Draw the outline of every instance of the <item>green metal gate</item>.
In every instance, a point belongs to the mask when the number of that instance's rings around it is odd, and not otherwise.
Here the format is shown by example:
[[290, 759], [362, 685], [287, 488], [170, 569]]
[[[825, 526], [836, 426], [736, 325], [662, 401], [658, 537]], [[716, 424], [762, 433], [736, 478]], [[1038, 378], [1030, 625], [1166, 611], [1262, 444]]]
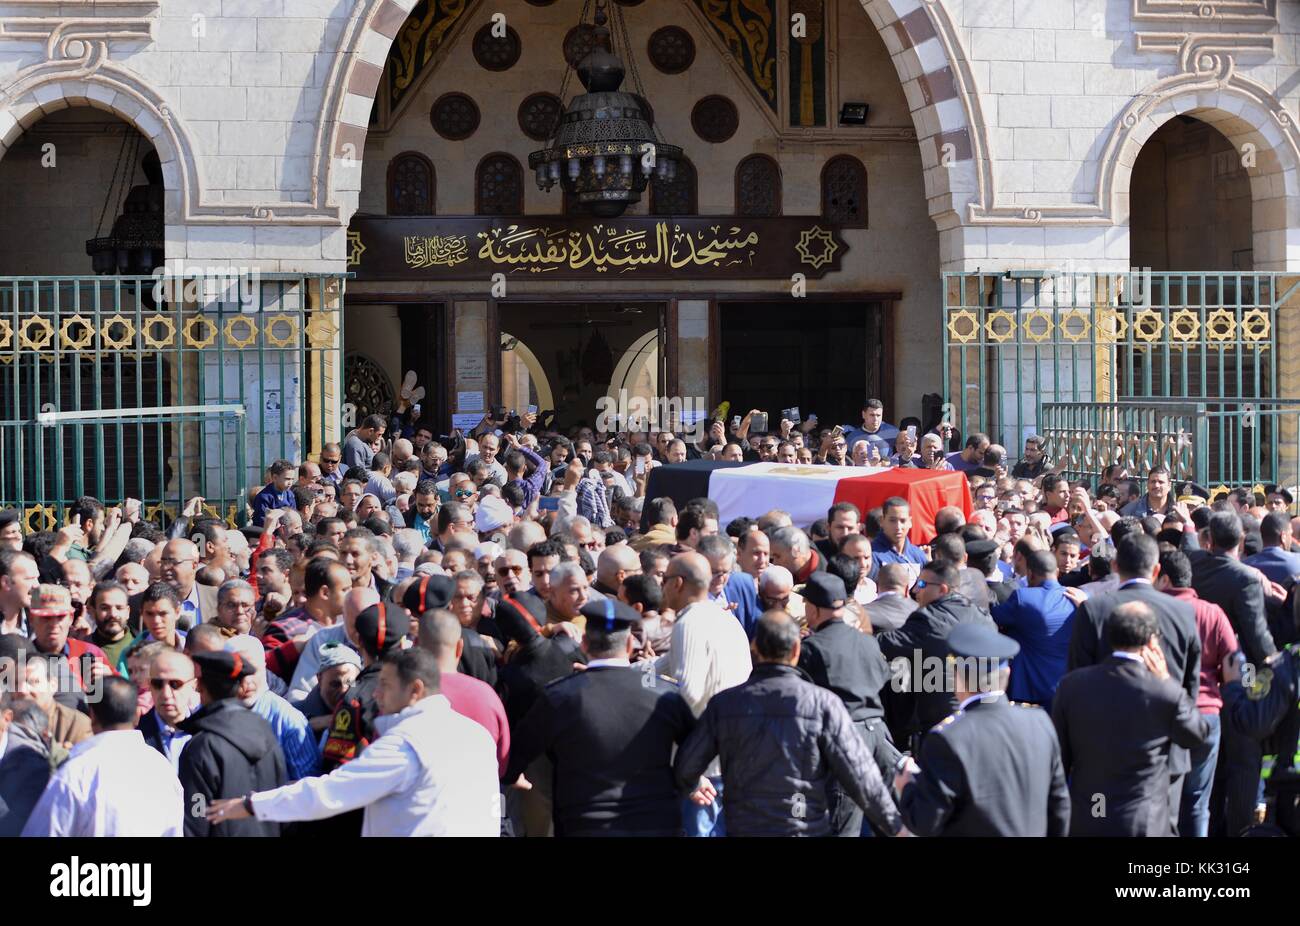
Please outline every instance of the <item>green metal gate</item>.
[[[1300, 277], [1270, 273], [1060, 273], [1019, 271], [1003, 273], [949, 273], [944, 275], [944, 392], [947, 415], [963, 434], [981, 430], [1016, 455], [1026, 435], [1051, 429], [1056, 457], [1100, 465], [1097, 429], [1138, 438], [1160, 430], [1123, 416], [1170, 403], [1205, 405], [1199, 421], [1204, 431], [1200, 443], [1192, 442], [1187, 472], [1209, 480], [1269, 478], [1294, 467], [1295, 419], [1284, 411], [1255, 418], [1253, 432], [1243, 426], [1245, 409], [1273, 408], [1293, 381], [1283, 382], [1279, 344], [1292, 314], [1279, 311], [1296, 295]], [[1119, 453], [1139, 472], [1156, 459], [1149, 442]]]
[[201, 494], [232, 525], [243, 522], [247, 487], [261, 484], [266, 464], [277, 458], [300, 460], [339, 435], [344, 276], [322, 274], [213, 274], [136, 277], [0, 277], [0, 418], [0, 505], [23, 508], [29, 529], [49, 528], [61, 508], [84, 493], [114, 504], [128, 497], [140, 498], [158, 521], [174, 519], [188, 497]]

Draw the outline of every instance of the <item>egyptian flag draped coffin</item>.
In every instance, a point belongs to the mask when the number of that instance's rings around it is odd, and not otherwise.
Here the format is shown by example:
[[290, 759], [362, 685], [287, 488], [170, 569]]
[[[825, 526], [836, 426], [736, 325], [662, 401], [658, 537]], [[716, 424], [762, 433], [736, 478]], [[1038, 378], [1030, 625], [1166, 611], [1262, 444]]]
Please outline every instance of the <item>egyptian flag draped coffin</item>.
[[913, 522], [910, 538], [913, 543], [927, 543], [934, 535], [934, 516], [941, 507], [955, 506], [969, 516], [972, 508], [968, 482], [961, 472], [906, 468], [848, 467], [770, 463], [736, 463], [716, 461], [693, 461], [656, 467], [650, 472], [646, 498], [670, 497], [679, 508], [692, 498], [708, 497], [718, 505], [720, 527], [740, 515], [756, 518], [774, 508], [789, 512], [795, 525], [804, 527], [823, 517], [833, 504], [843, 501], [853, 502], [863, 514], [881, 505], [887, 498], [898, 496], [910, 502]]

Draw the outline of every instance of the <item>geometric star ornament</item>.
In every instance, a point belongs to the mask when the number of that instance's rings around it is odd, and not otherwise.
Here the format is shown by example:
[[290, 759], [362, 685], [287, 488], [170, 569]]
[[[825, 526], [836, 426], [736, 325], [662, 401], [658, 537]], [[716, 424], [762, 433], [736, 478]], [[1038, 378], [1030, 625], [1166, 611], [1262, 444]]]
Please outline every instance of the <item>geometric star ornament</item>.
[[311, 319], [304, 329], [308, 337], [311, 348], [324, 348], [331, 347], [338, 330], [328, 312], [317, 311], [313, 313]]
[[365, 251], [367, 247], [362, 243], [361, 236], [359, 231], [348, 231], [348, 239], [349, 251], [347, 261], [347, 267], [356, 266], [360, 264], [361, 256]]
[[801, 262], [808, 264], [814, 269], [818, 269], [823, 266], [830, 263], [839, 247], [830, 231], [821, 229], [818, 225], [801, 233], [800, 239], [796, 246]]

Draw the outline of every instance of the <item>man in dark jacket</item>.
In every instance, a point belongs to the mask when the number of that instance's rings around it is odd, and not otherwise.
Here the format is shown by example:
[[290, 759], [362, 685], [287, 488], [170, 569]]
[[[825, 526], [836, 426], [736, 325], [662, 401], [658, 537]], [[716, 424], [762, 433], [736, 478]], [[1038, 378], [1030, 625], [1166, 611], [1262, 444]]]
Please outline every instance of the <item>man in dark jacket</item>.
[[[1115, 591], [1090, 598], [1076, 609], [1067, 662], [1067, 671], [1105, 662], [1108, 652], [1104, 645], [1105, 623], [1118, 606], [1131, 602], [1142, 602], [1156, 615], [1163, 658], [1171, 676], [1195, 703], [1199, 690], [1201, 662], [1201, 645], [1191, 605], [1156, 590], [1153, 584], [1159, 568], [1159, 551], [1155, 539], [1139, 532], [1128, 534], [1118, 543], [1114, 564], [1120, 584]], [[1191, 769], [1190, 756], [1176, 743], [1170, 748], [1167, 766], [1170, 776], [1170, 796], [1171, 824], [1176, 828], [1181, 802], [1183, 779]]]
[[[929, 730], [958, 708], [953, 687], [948, 678], [946, 637], [953, 627], [962, 623], [973, 623], [995, 629], [992, 619], [957, 591], [960, 575], [958, 568], [950, 563], [935, 561], [923, 566], [915, 586], [918, 606], [901, 628], [876, 635], [880, 648], [887, 659], [901, 658], [907, 661], [909, 679], [922, 682], [923, 691], [913, 691], [914, 720], [908, 727], [910, 732], [918, 733]], [[943, 667], [944, 684], [925, 683], [937, 667]]]
[[185, 795], [185, 836], [280, 836], [281, 825], [249, 819], [214, 830], [205, 817], [207, 805], [217, 799], [236, 798], [286, 784], [286, 767], [281, 748], [269, 723], [237, 701], [241, 680], [256, 671], [236, 653], [221, 651], [194, 654], [193, 659], [199, 671], [198, 690], [203, 707], [179, 726], [192, 737], [181, 754], [179, 776]]
[[953, 680], [961, 708], [938, 725], [922, 741], [919, 768], [912, 763], [895, 778], [903, 818], [909, 830], [918, 835], [969, 836], [1065, 836], [1069, 830], [1070, 802], [1057, 737], [1050, 717], [1042, 708], [1010, 702], [1005, 693], [1010, 671], [1008, 663], [1021, 650], [1017, 642], [980, 624], [957, 624], [947, 638], [948, 648], [960, 663]]
[[583, 647], [589, 659], [586, 669], [547, 685], [522, 723], [515, 730], [507, 781], [515, 781], [539, 754], [546, 753], [554, 768], [553, 818], [555, 835], [646, 836], [676, 836], [681, 832], [681, 804], [673, 775], [672, 754], [695, 725], [694, 715], [671, 681], [653, 674], [653, 664], [630, 665], [634, 645], [632, 629], [641, 622], [639, 612], [622, 602], [607, 598], [582, 607], [586, 623]]
[[753, 647], [757, 664], [747, 682], [715, 694], [676, 757], [674, 767], [679, 788], [694, 791], [692, 798], [705, 805], [714, 797], [709, 787], [697, 787], [701, 775], [715, 756], [720, 758], [726, 789], [727, 834], [731, 836], [826, 836], [832, 833], [827, 804], [827, 787], [834, 778], [879, 831], [892, 836], [901, 830], [900, 817], [880, 773], [841, 699], [829, 690], [815, 686], [797, 666], [800, 655], [799, 627], [787, 613], [775, 611], [763, 615], [756, 628]]
[[34, 700], [15, 698], [12, 691], [0, 691], [0, 837], [18, 837], [48, 783], [52, 767], [49, 749], [42, 735], [49, 725], [48, 716]]
[[[807, 582], [803, 594], [808, 627], [814, 632], [802, 642], [799, 666], [818, 686], [830, 690], [841, 698], [857, 731], [875, 760], [883, 780], [889, 781], [899, 756], [885, 725], [881, 692], [890, 680], [890, 669], [873, 635], [864, 633], [844, 622], [845, 606], [848, 596], [844, 583], [839, 577], [825, 573], [814, 573]], [[828, 790], [829, 813], [833, 833], [838, 836], [860, 837], [862, 829], [862, 811], [839, 783], [833, 781]]]
[[1160, 623], [1155, 611], [1142, 601], [1129, 601], [1114, 608], [1106, 619], [1105, 636], [1111, 655], [1100, 663], [1070, 672], [1061, 681], [1054, 699], [1052, 713], [1070, 786], [1072, 809], [1071, 836], [1163, 836], [1175, 831], [1173, 817], [1176, 812], [1169, 784], [1168, 760], [1172, 744], [1189, 749], [1204, 742], [1210, 726], [1197, 709], [1195, 698], [1173, 680], [1160, 643]]

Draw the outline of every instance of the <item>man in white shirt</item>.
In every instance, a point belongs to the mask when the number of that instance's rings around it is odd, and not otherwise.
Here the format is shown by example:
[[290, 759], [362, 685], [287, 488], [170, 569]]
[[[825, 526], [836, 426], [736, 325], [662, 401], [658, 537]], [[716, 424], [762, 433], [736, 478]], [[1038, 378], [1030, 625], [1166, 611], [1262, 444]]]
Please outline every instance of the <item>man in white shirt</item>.
[[[663, 582], [664, 606], [676, 613], [666, 673], [677, 681], [680, 692], [698, 719], [714, 694], [748, 680], [752, 667], [749, 641], [743, 628], [733, 615], [708, 599], [712, 573], [709, 560], [694, 552], [677, 555], [670, 560]], [[688, 836], [725, 836], [725, 827], [721, 815], [722, 784], [719, 765], [715, 759], [704, 773], [719, 796], [708, 807], [701, 807], [690, 801], [684, 803], [684, 825]]]
[[95, 735], [74, 747], [68, 760], [56, 771], [23, 830], [22, 836], [132, 836], [139, 837], [182, 836], [184, 805], [182, 787], [170, 763], [146, 744], [135, 726], [137, 694], [133, 685], [124, 678], [111, 677], [101, 680], [101, 698], [91, 703], [92, 725]]
[[500, 831], [501, 807], [496, 749], [492, 736], [480, 724], [453, 711], [448, 700], [440, 694], [440, 674], [435, 656], [422, 648], [389, 653], [382, 666], [376, 697], [381, 715], [376, 725], [381, 734], [359, 757], [323, 777], [305, 779], [277, 789], [211, 803], [207, 816], [211, 824], [254, 817], [259, 820], [284, 822], [322, 819], [364, 807], [363, 836], [498, 836]]

